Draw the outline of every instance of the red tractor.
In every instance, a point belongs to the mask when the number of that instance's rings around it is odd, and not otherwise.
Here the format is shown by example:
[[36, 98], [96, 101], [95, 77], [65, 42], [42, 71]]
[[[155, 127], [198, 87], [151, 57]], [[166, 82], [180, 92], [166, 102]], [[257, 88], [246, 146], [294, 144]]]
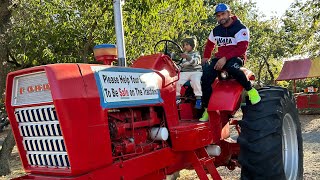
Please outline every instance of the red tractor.
[[[208, 122], [199, 122], [197, 117], [199, 113], [193, 109], [195, 99], [186, 95], [183, 102], [177, 106], [176, 101], [176, 83], [179, 78], [179, 70], [171, 58], [167, 44], [172, 41], [164, 41], [165, 45], [165, 53], [142, 56], [135, 60], [131, 67], [123, 67], [111, 66], [110, 63], [115, 57], [113, 46], [107, 45], [96, 46], [95, 57], [109, 65], [77, 64], [55, 64], [40, 66], [9, 73], [7, 77], [6, 96], [6, 108], [26, 175], [15, 179], [63, 180], [106, 179], [161, 179], [182, 169], [194, 169], [200, 179], [208, 179], [207, 172], [215, 179], [221, 179], [216, 167], [225, 166], [232, 170], [237, 166], [242, 168], [241, 179], [286, 179], [291, 180], [302, 179], [303, 170], [301, 130], [295, 103], [290, 91], [279, 87], [265, 87], [258, 90], [263, 100], [254, 106], [248, 101], [242, 102], [243, 87], [232, 78], [220, 78], [215, 81], [208, 109], [210, 118]], [[234, 115], [242, 104], [243, 119], [234, 119]], [[234, 140], [230, 140], [230, 127], [237, 130], [238, 137]], [[253, 74], [248, 73], [248, 79]]]

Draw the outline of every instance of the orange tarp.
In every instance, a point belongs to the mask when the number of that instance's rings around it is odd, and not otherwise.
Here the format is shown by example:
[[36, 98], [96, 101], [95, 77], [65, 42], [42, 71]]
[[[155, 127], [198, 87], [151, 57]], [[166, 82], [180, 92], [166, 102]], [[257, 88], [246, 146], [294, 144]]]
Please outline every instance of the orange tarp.
[[312, 64], [310, 68], [309, 75], [309, 77], [319, 77], [320, 75], [320, 57], [315, 58], [313, 61], [312, 59]]

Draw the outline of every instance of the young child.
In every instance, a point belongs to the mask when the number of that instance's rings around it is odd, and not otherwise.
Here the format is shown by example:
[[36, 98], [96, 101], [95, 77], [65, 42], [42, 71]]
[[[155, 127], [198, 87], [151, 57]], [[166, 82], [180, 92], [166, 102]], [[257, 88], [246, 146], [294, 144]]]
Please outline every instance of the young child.
[[186, 82], [190, 80], [190, 83], [196, 97], [196, 101], [195, 108], [197, 109], [201, 109], [202, 105], [201, 101], [202, 95], [201, 86], [200, 82], [202, 74], [201, 57], [198, 51], [195, 51], [197, 44], [197, 42], [195, 38], [187, 38], [183, 40], [183, 48], [185, 52], [180, 55], [181, 58], [183, 58], [182, 62], [178, 65], [180, 69], [180, 78], [178, 82], [177, 83], [176, 89], [177, 103], [181, 102], [180, 101], [180, 94], [181, 88]]

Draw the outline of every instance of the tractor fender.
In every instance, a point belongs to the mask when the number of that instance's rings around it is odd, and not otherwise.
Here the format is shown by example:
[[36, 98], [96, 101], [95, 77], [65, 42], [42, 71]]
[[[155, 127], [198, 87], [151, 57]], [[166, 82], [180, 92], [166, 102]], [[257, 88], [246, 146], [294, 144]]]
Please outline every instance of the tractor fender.
[[215, 110], [224, 111], [232, 111], [237, 110], [241, 101], [241, 96], [243, 89], [239, 82], [238, 83], [235, 79], [227, 80], [218, 80], [218, 79], [213, 83], [212, 88], [213, 89], [208, 106], [208, 110], [211, 111], [217, 111]]

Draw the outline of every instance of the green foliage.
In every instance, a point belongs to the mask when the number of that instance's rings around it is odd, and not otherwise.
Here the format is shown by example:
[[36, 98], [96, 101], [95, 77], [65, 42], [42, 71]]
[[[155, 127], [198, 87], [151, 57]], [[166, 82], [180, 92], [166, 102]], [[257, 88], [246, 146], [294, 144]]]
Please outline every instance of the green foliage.
[[[48, 1], [32, 0], [34, 1], [21, 0], [13, 14], [13, 20], [12, 29], [9, 35], [11, 40], [8, 46], [16, 61], [24, 66], [30, 66], [60, 62], [87, 62], [92, 60], [91, 52], [93, 42], [93, 38], [104, 38], [111, 37], [99, 33], [97, 29], [102, 30], [108, 29], [111, 35], [112, 18], [103, 18], [107, 10], [112, 11], [111, 3], [105, 3], [105, 1], [86, 1], [72, 0], [66, 1], [60, 0]], [[108, 26], [109, 24], [109, 28], [102, 28]], [[109, 15], [113, 14], [109, 11]]]
[[[305, 88], [310, 87], [308, 86], [312, 86], [315, 87], [320, 88], [320, 78], [308, 78], [306, 79], [296, 80], [296, 91], [299, 92], [303, 92]], [[293, 80], [292, 80], [288, 82], [288, 87], [290, 87], [293, 91], [292, 87], [293, 89]]]
[[277, 85], [282, 87], [290, 89], [292, 91], [293, 91], [292, 88], [292, 86], [290, 86], [290, 83], [286, 81], [281, 81], [277, 82]]
[[317, 56], [320, 55], [319, 47], [320, 43], [320, 23], [319, 25], [320, 17], [320, 1], [316, 1], [308, 0], [302, 3], [301, 0], [296, 0], [287, 11], [283, 21], [284, 25], [285, 34], [284, 38], [286, 39], [287, 43], [287, 51], [291, 53], [291, 55]]
[[[200, 27], [202, 23], [198, 23], [199, 18], [205, 17], [205, 9], [201, 0], [194, 0], [192, 1], [188, 0], [174, 1], [176, 0], [159, 1], [151, 6], [147, 5], [153, 1], [145, 1], [129, 1], [125, 4], [124, 11], [125, 40], [127, 47], [126, 51], [129, 60], [134, 59], [142, 54], [148, 54], [153, 53], [153, 49], [156, 42], [162, 39], [171, 39], [179, 42], [191, 32]], [[142, 4], [147, 4], [146, 7]]]
[[[12, 15], [12, 26], [6, 35], [9, 41], [7, 45], [11, 55], [10, 60], [25, 67], [51, 63], [81, 62], [88, 63], [94, 63], [92, 51], [93, 45], [104, 43], [116, 44], [112, 1], [54, 0], [50, 1], [32, 0], [20, 0], [15, 4]], [[259, 84], [270, 84], [279, 74], [283, 59], [294, 55], [307, 53], [314, 56], [319, 55], [319, 19], [320, 13], [319, 2], [308, 0], [304, 3], [296, 1], [286, 13], [284, 19], [275, 18], [268, 20], [263, 19], [263, 15], [251, 1], [244, 3], [240, 1], [222, 0], [218, 2], [229, 4], [234, 14], [249, 28], [251, 39], [246, 66], [254, 72], [258, 78]], [[149, 54], [154, 53], [154, 44], [161, 39], [171, 39], [179, 43], [186, 36], [196, 36], [199, 42], [198, 50], [202, 53], [204, 45], [210, 32], [217, 23], [214, 14], [214, 7], [218, 1], [210, 0], [137, 0], [133, 1], [126, 1], [123, 7], [124, 25], [127, 59], [129, 63], [142, 54]]]
[[[262, 21], [255, 19], [249, 25], [251, 32], [251, 41], [250, 48], [248, 52], [248, 66], [256, 70], [258, 77], [258, 83], [267, 84], [272, 84], [276, 77], [277, 77], [275, 73], [279, 73], [279, 65], [281, 68], [281, 63], [276, 63], [281, 61], [286, 56], [285, 43], [282, 38], [283, 34], [283, 30], [279, 28], [280, 21], [277, 19]], [[263, 76], [265, 80], [262, 80]], [[265, 82], [263, 83], [259, 81]]]
[[[93, 62], [92, 49], [95, 44], [106, 43], [111, 43], [115, 44], [116, 40], [115, 36], [112, 1], [105, 2], [104, 0], [96, 1], [90, 1], [70, 0], [64, 1], [60, 0], [48, 1], [32, 0], [34, 1], [21, 0], [13, 15], [14, 22], [10, 34], [9, 48], [17, 62], [25, 67], [51, 63], [78, 62]], [[179, 40], [186, 30], [192, 30], [197, 28], [196, 24], [198, 19], [205, 16], [204, 6], [201, 0], [185, 0], [179, 1], [169, 0], [167, 1], [141, 0], [139, 1], [127, 1], [123, 8], [125, 37], [127, 53], [127, 57], [130, 61], [143, 53], [152, 53], [155, 42], [161, 39], [172, 39]]]

